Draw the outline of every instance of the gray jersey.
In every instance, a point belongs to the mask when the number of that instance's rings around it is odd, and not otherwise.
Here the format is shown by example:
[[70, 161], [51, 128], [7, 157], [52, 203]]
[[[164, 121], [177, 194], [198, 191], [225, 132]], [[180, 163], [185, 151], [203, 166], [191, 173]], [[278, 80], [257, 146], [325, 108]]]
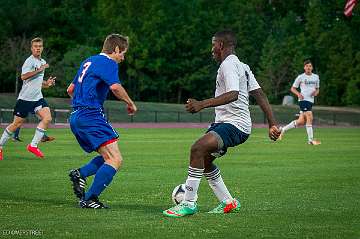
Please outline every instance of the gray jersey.
[[308, 101], [314, 103], [314, 96], [311, 96], [311, 95], [314, 91], [320, 87], [320, 82], [319, 77], [318, 75], [313, 73], [310, 75], [303, 73], [296, 78], [293, 84], [293, 87], [298, 88], [300, 87], [301, 93], [302, 94], [304, 98], [303, 100]]
[[215, 107], [215, 115], [216, 113], [215, 122], [218, 123], [230, 123], [235, 126], [243, 132], [249, 134], [251, 133], [251, 120], [249, 108], [249, 91], [251, 91], [260, 88], [260, 87], [248, 65], [241, 62], [236, 55], [229, 55], [221, 64], [218, 70], [216, 85], [215, 97], [231, 91], [239, 91], [238, 99], [236, 101], [223, 105]]
[[[44, 75], [44, 71], [43, 71], [28, 79], [23, 81], [23, 84], [21, 90], [19, 94], [18, 99], [29, 101], [37, 101], [42, 98], [43, 98], [42, 92], [41, 92]], [[40, 66], [46, 64], [46, 62], [44, 59], [40, 59], [36, 58], [32, 55], [26, 59], [22, 67], [22, 73], [20, 74], [23, 74], [34, 71], [40, 68]]]

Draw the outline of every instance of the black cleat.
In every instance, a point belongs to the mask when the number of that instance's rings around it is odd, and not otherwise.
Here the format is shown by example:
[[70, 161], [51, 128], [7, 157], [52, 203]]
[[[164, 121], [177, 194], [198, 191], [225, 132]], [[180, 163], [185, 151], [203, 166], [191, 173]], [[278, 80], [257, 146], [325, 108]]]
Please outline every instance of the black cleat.
[[79, 205], [81, 208], [85, 208], [102, 209], [109, 209], [109, 207], [100, 202], [97, 197], [86, 200], [82, 199], [79, 201]]
[[86, 180], [85, 178], [81, 177], [80, 173], [78, 169], [74, 169], [70, 171], [69, 175], [70, 179], [72, 182], [74, 194], [80, 199], [82, 199], [83, 198], [85, 194], [85, 190]]
[[23, 140], [18, 137], [13, 137], [12, 139], [14, 142], [17, 141], [19, 142], [23, 142]]

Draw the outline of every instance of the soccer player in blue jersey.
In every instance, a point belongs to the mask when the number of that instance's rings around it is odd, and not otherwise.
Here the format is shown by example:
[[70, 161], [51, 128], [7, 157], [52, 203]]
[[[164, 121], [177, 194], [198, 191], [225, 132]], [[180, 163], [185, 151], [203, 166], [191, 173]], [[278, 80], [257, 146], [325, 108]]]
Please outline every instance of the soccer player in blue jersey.
[[[104, 42], [102, 52], [83, 61], [77, 74], [67, 90], [68, 94], [72, 97], [72, 103], [73, 111], [70, 117], [70, 123], [71, 129], [82, 149], [89, 153], [95, 151], [100, 154], [93, 158], [89, 163], [78, 169], [71, 170], [69, 175], [72, 182], [75, 195], [80, 199], [79, 205], [83, 208], [94, 208], [96, 209], [107, 208], [104, 204], [99, 201], [98, 197], [111, 182], [114, 176], [119, 169], [122, 163], [122, 157], [117, 143], [118, 135], [117, 133], [108, 122], [103, 112], [103, 105], [110, 89], [119, 100], [124, 101], [127, 105], [128, 114], [132, 115], [137, 111], [137, 107], [128, 95], [126, 91], [121, 84], [118, 75], [118, 64], [124, 60], [128, 47], [128, 38], [118, 34], [112, 34], [107, 36]], [[86, 178], [92, 175], [95, 175], [94, 181], [86, 193], [85, 190]]]

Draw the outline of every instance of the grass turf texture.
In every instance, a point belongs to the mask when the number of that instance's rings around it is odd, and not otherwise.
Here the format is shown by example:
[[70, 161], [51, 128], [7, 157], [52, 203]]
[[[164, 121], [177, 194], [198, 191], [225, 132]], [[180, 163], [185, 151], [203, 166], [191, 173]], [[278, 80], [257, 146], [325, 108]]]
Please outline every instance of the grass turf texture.
[[103, 194], [101, 199], [111, 206], [111, 210], [86, 210], [77, 208], [77, 201], [72, 193], [67, 174], [69, 169], [78, 167], [89, 160], [90, 156], [82, 152], [68, 129], [50, 129], [49, 134], [56, 137], [56, 142], [40, 144], [41, 148], [45, 154], [46, 159], [37, 159], [25, 150], [26, 143], [32, 139], [33, 129], [22, 129], [21, 135], [25, 142], [21, 143], [8, 142], [4, 149], [4, 160], [0, 162], [0, 190], [1, 210], [0, 237], [11, 238], [6, 232], [16, 230], [41, 230], [41, 238], [214, 238], [359, 238], [360, 208], [360, 128], [330, 129], [315, 129], [315, 135], [322, 140], [322, 145], [315, 147], [306, 144], [306, 134], [304, 129], [296, 129], [286, 134], [284, 140], [276, 143], [270, 142], [267, 138], [267, 129], [254, 129], [250, 139], [243, 145], [230, 149], [227, 155], [217, 161], [225, 181], [232, 194], [241, 200], [242, 207], [239, 214], [219, 215], [210, 215], [205, 213], [217, 205], [217, 201], [203, 177], [200, 189], [198, 202], [200, 213], [186, 218], [176, 219], [163, 217], [161, 211], [173, 205], [170, 198], [172, 189], [186, 179], [189, 149], [191, 145], [202, 133], [202, 129], [120, 129], [121, 140], [119, 144], [124, 157], [124, 165], [110, 186]]

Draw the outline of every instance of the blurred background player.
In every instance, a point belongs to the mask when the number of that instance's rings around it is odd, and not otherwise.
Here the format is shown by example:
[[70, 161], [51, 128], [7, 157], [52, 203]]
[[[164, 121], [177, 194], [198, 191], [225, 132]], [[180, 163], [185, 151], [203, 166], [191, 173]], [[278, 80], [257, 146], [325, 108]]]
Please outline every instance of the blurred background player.
[[[313, 129], [312, 125], [313, 119], [312, 107], [314, 103], [314, 99], [319, 93], [320, 82], [319, 77], [317, 74], [312, 73], [313, 69], [312, 63], [309, 59], [304, 62], [304, 73], [297, 76], [291, 88], [291, 92], [297, 96], [298, 98], [300, 110], [300, 114], [298, 119], [291, 122], [289, 124], [282, 128], [280, 138], [281, 140], [285, 132], [291, 129], [302, 126], [306, 123], [306, 130], [308, 137], [308, 145], [320, 145], [322, 142], [313, 139]], [[300, 86], [300, 92], [297, 90]]]
[[[117, 143], [118, 135], [117, 133], [108, 122], [103, 112], [103, 105], [110, 89], [119, 100], [124, 101], [127, 105], [128, 114], [134, 114], [137, 110], [136, 106], [120, 83], [118, 75], [118, 64], [124, 60], [128, 47], [128, 38], [117, 34], [112, 34], [107, 36], [104, 42], [102, 52], [85, 60], [81, 65], [79, 70], [73, 81], [69, 86], [67, 91], [72, 99], [72, 103], [73, 111], [70, 117], [70, 125], [72, 131], [83, 150], [89, 153], [95, 151], [100, 154], [91, 160], [89, 163], [78, 169], [71, 170], [69, 175], [72, 182], [75, 195], [80, 199], [79, 205], [83, 208], [95, 208], [95, 209], [108, 208], [97, 199], [101, 193], [111, 182], [122, 162], [122, 157]], [[85, 193], [86, 178], [95, 174], [95, 178], [89, 190]]]
[[184, 200], [178, 205], [163, 211], [163, 214], [170, 217], [181, 217], [196, 213], [198, 210], [196, 202], [196, 197], [202, 176], [204, 175], [217, 198], [220, 204], [208, 213], [228, 213], [232, 211], [238, 211], [240, 208], [240, 202], [231, 195], [223, 181], [219, 168], [212, 162], [218, 157], [222, 156], [227, 152], [227, 148], [236, 146], [245, 142], [248, 138], [251, 132], [251, 121], [249, 109], [249, 94], [255, 97], [257, 102], [266, 115], [269, 125], [269, 136], [272, 140], [276, 140], [280, 134], [275, 122], [271, 108], [265, 95], [261, 89], [248, 65], [241, 62], [235, 54], [236, 40], [235, 34], [230, 31], [222, 31], [216, 33], [212, 39], [212, 53], [213, 57], [217, 62], [221, 63], [218, 72], [216, 80], [216, 85], [215, 98], [198, 101], [194, 99], [188, 99], [186, 106], [188, 112], [195, 113], [205, 108], [211, 107], [215, 107], [215, 121], [203, 136], [194, 143], [191, 148], [190, 159], [190, 164], [188, 170], [188, 177], [185, 184], [185, 193]]
[[37, 127], [33, 138], [31, 142], [27, 147], [27, 150], [38, 157], [45, 157], [38, 147], [38, 146], [52, 119], [49, 107], [42, 94], [42, 88], [47, 88], [55, 85], [55, 77], [50, 76], [46, 81], [43, 80], [45, 71], [49, 66], [41, 56], [43, 49], [43, 40], [40, 38], [34, 38], [31, 42], [31, 49], [32, 55], [26, 59], [22, 67], [21, 79], [24, 81], [14, 109], [14, 119], [12, 123], [6, 127], [0, 139], [0, 160], [3, 160], [3, 151], [2, 149], [7, 140], [11, 138], [13, 133], [17, 128], [21, 127], [29, 113], [34, 113], [39, 117], [40, 121]]

